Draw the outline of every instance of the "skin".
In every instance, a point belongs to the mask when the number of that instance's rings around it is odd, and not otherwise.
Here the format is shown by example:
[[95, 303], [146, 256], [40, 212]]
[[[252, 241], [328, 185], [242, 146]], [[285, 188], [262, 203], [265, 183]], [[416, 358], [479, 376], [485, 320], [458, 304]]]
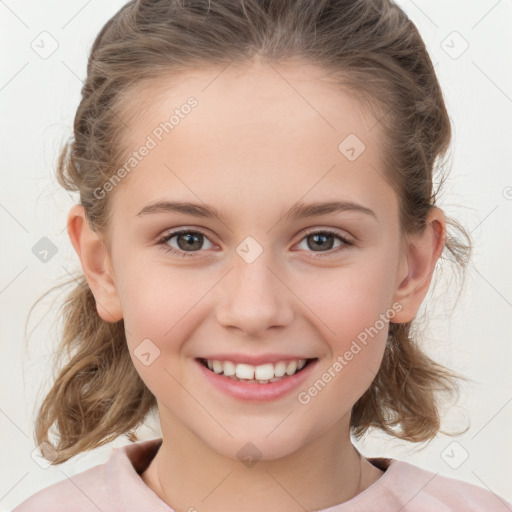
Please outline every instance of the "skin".
[[[352, 341], [396, 303], [402, 308], [391, 321], [408, 322], [414, 318], [428, 290], [432, 273], [443, 247], [447, 225], [442, 210], [432, 207], [424, 234], [402, 239], [399, 233], [397, 196], [382, 176], [381, 132], [375, 118], [362, 110], [357, 100], [324, 81], [320, 69], [306, 65], [254, 63], [250, 68], [203, 69], [183, 75], [179, 81], [154, 83], [154, 101], [139, 116], [130, 118], [130, 130], [125, 135], [126, 149], [136, 150], [150, 133], [192, 94], [199, 105], [174, 128], [104, 200], [113, 201], [109, 237], [93, 232], [84, 220], [83, 208], [77, 204], [69, 211], [68, 232], [97, 303], [97, 311], [106, 322], [124, 319], [128, 346], [138, 373], [157, 399], [164, 443], [141, 478], [159, 497], [179, 512], [195, 507], [202, 512], [279, 510], [285, 512], [322, 509], [349, 500], [377, 481], [383, 472], [359, 456], [350, 440], [349, 426], [351, 407], [370, 385], [383, 357], [388, 324], [306, 406], [297, 401], [297, 392], [308, 389], [350, 346]], [[304, 385], [280, 399], [266, 404], [247, 403], [224, 395], [202, 379], [193, 359], [212, 352], [287, 353], [319, 358], [317, 368]], [[301, 198], [303, 202], [350, 200], [374, 210], [376, 219], [353, 210], [298, 220], [281, 220], [281, 214]], [[227, 222], [173, 213], [136, 216], [147, 203], [167, 199], [211, 204], [228, 216]], [[164, 246], [180, 249], [178, 236], [159, 246], [158, 239], [180, 226], [205, 233], [189, 258], [165, 253]], [[367, 148], [353, 163], [338, 150], [339, 143], [352, 132]], [[347, 248], [335, 236], [317, 250], [305, 230], [320, 231], [328, 227], [355, 243]], [[235, 250], [248, 235], [254, 238], [264, 251], [253, 263], [247, 263]], [[147, 367], [132, 354], [142, 340], [150, 338], [161, 354]], [[248, 441], [257, 447], [262, 456], [253, 467], [244, 466], [236, 454]]]

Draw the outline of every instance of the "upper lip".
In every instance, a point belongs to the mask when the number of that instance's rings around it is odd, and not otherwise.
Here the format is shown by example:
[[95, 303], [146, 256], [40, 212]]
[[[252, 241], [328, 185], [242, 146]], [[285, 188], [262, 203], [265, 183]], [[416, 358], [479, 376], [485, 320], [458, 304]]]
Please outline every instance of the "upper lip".
[[236, 364], [240, 364], [241, 363], [256, 366], [268, 363], [276, 364], [280, 361], [305, 360], [314, 358], [299, 355], [279, 354], [263, 354], [259, 355], [239, 354], [218, 354], [205, 356], [198, 359], [204, 359], [224, 361], [230, 361]]

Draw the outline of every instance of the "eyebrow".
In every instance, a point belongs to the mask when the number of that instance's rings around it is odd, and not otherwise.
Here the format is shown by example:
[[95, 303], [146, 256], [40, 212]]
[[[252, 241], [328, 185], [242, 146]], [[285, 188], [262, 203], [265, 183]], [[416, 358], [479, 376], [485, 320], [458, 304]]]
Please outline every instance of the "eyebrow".
[[[377, 217], [374, 211], [362, 205], [349, 201], [341, 201], [319, 202], [306, 204], [299, 201], [292, 206], [288, 211], [281, 215], [281, 219], [292, 220], [348, 211], [354, 211], [374, 217], [377, 221]], [[158, 201], [146, 205], [136, 216], [142, 216], [150, 214], [167, 213], [177, 213], [199, 217], [208, 218], [215, 218], [222, 222], [226, 221], [228, 216], [210, 205], [189, 202], [173, 201]]]

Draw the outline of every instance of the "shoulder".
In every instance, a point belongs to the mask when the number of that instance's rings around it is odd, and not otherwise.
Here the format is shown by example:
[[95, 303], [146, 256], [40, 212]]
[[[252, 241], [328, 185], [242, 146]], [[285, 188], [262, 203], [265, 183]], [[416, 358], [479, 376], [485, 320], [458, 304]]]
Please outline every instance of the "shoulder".
[[427, 512], [433, 511], [440, 512], [462, 511], [469, 512], [487, 512], [491, 510], [508, 510], [512, 512], [512, 505], [505, 500], [488, 489], [460, 480], [442, 475], [438, 472], [432, 472], [404, 461], [393, 459], [369, 459], [388, 468], [377, 484], [382, 480], [380, 488], [376, 485], [376, 490], [384, 493], [393, 500], [393, 505], [405, 506], [404, 511]]
[[15, 508], [13, 512], [66, 512], [71, 509], [82, 512], [98, 512], [98, 507], [108, 502], [108, 495], [106, 487], [105, 474], [105, 464], [100, 464], [82, 472], [55, 483], [35, 493]]
[[161, 439], [152, 439], [114, 448], [106, 463], [97, 465], [73, 476], [68, 477], [35, 493], [15, 508], [13, 512], [67, 512], [71, 510], [75, 512], [97, 512], [101, 510], [112, 512], [117, 511], [132, 511], [136, 512], [149, 506], [155, 512], [171, 510], [145, 484], [139, 475], [153, 457], [161, 444]]

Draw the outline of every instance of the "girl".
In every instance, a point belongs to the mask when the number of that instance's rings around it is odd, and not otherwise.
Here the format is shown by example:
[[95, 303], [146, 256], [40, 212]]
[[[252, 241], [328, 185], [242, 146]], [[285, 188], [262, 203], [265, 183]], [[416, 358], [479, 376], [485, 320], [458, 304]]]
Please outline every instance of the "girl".
[[[43, 403], [36, 421], [36, 440], [44, 456], [54, 465], [123, 435], [137, 441], [134, 431], [156, 407], [162, 431], [161, 439], [137, 442], [116, 450], [108, 461], [44, 489], [21, 504], [15, 511], [246, 511], [372, 511], [507, 510], [510, 505], [486, 489], [435, 474], [394, 458], [366, 458], [351, 444], [373, 427], [411, 442], [429, 441], [441, 430], [437, 391], [456, 392], [455, 374], [428, 358], [412, 335], [414, 319], [426, 295], [438, 260], [446, 254], [463, 268], [471, 247], [466, 231], [436, 206], [432, 175], [450, 144], [450, 124], [439, 85], [422, 39], [408, 17], [389, 0], [215, 0], [134, 0], [125, 5], [102, 29], [93, 46], [74, 126], [74, 139], [59, 160], [58, 180], [67, 190], [80, 192], [80, 202], [69, 211], [68, 232], [85, 274], [64, 304], [65, 328], [61, 347], [70, 357]], [[59, 438], [52, 441], [49, 434], [55, 424]]]

